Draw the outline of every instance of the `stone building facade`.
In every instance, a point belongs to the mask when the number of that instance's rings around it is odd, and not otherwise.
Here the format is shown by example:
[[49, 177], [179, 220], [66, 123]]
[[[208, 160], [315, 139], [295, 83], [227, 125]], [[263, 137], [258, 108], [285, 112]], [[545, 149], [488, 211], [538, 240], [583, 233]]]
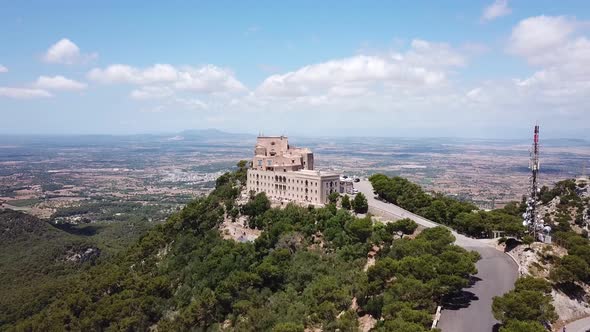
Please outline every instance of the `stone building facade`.
[[270, 199], [282, 202], [295, 202], [303, 204], [323, 205], [327, 203], [329, 194], [333, 192], [340, 192], [340, 176], [336, 174], [314, 170], [314, 157], [312, 151], [306, 148], [291, 147], [286, 136], [277, 136], [275, 137], [258, 137], [251, 166], [247, 173], [247, 190], [254, 193], [265, 192]]

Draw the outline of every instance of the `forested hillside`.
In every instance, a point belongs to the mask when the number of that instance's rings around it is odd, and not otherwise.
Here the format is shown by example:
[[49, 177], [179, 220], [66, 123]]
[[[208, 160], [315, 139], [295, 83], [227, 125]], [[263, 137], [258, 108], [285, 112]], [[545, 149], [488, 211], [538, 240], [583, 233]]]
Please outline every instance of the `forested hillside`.
[[100, 223], [76, 225], [62, 225], [56, 226], [25, 213], [9, 210], [2, 210], [0, 217], [0, 330], [20, 319], [34, 314], [61, 296], [78, 277], [79, 273], [91, 267], [102, 260], [108, 260], [136, 240], [151, 227], [151, 223], [130, 221], [113, 223]]
[[19, 212], [7, 210], [0, 213], [0, 326], [7, 323], [37, 312], [54, 299], [54, 295], [64, 288], [71, 276], [84, 267], [94, 263], [100, 254], [99, 250], [89, 241], [58, 229], [35, 217]]
[[[68, 281], [68, 286], [46, 306], [30, 317], [23, 315], [3, 325], [3, 330], [145, 330], [156, 327], [159, 331], [212, 330], [262, 331], [302, 331], [306, 328], [320, 328], [326, 331], [357, 331], [359, 317], [371, 315], [376, 331], [429, 331], [437, 303], [445, 296], [467, 285], [479, 256], [453, 245], [454, 238], [446, 228], [428, 229], [409, 237], [399, 233], [400, 228], [410, 233], [416, 228], [403, 225], [373, 223], [370, 218], [358, 218], [346, 210], [338, 210], [333, 203], [324, 208], [309, 208], [290, 205], [282, 209], [269, 207], [263, 194], [253, 197], [250, 203], [239, 207], [235, 203], [245, 176], [245, 169], [241, 163], [239, 170], [220, 178], [215, 189], [209, 196], [197, 199], [170, 217], [166, 223], [155, 227], [130, 248], [112, 259], [102, 261]], [[233, 215], [247, 212], [251, 224], [263, 231], [255, 241], [242, 243], [223, 239], [218, 228], [227, 215]], [[367, 255], [375, 246], [379, 247], [375, 265], [365, 270]]]
[[382, 174], [375, 174], [369, 178], [375, 192], [381, 199], [399, 206], [414, 213], [441, 224], [447, 225], [466, 235], [478, 238], [491, 236], [491, 231], [504, 231], [506, 235], [521, 237], [526, 229], [522, 225], [522, 219], [520, 215], [524, 212], [524, 205], [517, 203], [510, 203], [503, 208], [490, 211], [484, 211], [479, 209], [474, 205], [468, 202], [463, 202], [446, 196], [440, 193], [427, 193], [418, 185], [402, 177], [388, 177]]
[[[567, 323], [590, 315], [588, 304], [590, 297], [590, 242], [588, 238], [588, 212], [590, 208], [590, 192], [587, 178], [560, 180], [552, 188], [542, 187], [540, 191], [541, 204], [537, 207], [546, 225], [551, 227], [551, 243], [534, 242], [533, 236], [524, 236], [520, 245], [506, 243], [506, 250], [519, 262], [522, 273], [536, 278], [527, 277], [511, 292], [494, 300], [494, 314], [500, 320], [507, 322], [516, 320], [541, 323], [553, 323], [555, 329]], [[522, 288], [526, 283], [530, 283], [534, 287]], [[509, 331], [519, 331], [517, 328]]]

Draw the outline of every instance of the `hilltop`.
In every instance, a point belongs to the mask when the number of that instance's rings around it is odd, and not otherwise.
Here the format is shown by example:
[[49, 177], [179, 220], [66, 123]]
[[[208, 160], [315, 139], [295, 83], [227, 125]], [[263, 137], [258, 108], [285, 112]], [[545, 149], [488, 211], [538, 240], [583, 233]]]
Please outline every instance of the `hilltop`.
[[[283, 208], [271, 208], [269, 200], [262, 193], [239, 202], [246, 170], [241, 168], [220, 178], [211, 194], [193, 201], [162, 224], [151, 230], [127, 250], [108, 260], [103, 260], [71, 279], [65, 291], [31, 316], [22, 316], [4, 325], [2, 329], [145, 330], [231, 330], [254, 331], [354, 330], [374, 327], [376, 331], [404, 330], [429, 332], [438, 301], [468, 285], [470, 275], [476, 272], [475, 265], [478, 255], [453, 245], [454, 238], [446, 228], [419, 230], [407, 222], [383, 224], [375, 223], [368, 217], [356, 217], [353, 213], [330, 204], [323, 208], [308, 208], [290, 204]], [[247, 220], [249, 225], [258, 229], [258, 238], [244, 241], [225, 240], [221, 224], [232, 218]], [[367, 264], [368, 252], [379, 250], [372, 267]]]
[[567, 322], [590, 316], [590, 308], [588, 304], [590, 297], [590, 242], [588, 238], [588, 234], [590, 203], [590, 179], [580, 178], [559, 181], [551, 188], [545, 186], [541, 188], [540, 193], [541, 204], [539, 208], [546, 224], [552, 228], [552, 244], [535, 242], [530, 244], [520, 244], [510, 241], [504, 244], [505, 250], [519, 262], [522, 274], [544, 279], [550, 282], [553, 288], [551, 292], [553, 303], [559, 316], [558, 327]]
[[[105, 256], [99, 240], [87, 235], [95, 225], [55, 226], [18, 212], [6, 211], [1, 214], [4, 266], [15, 265], [1, 276], [14, 286], [4, 294], [0, 319], [0, 330], [148, 330], [181, 330], [307, 331], [320, 330], [429, 331], [439, 303], [470, 285], [480, 255], [455, 246], [452, 233], [444, 226], [421, 230], [409, 219], [386, 223], [337, 207], [337, 199], [321, 209], [290, 204], [274, 208], [264, 193], [249, 196], [244, 190], [246, 163], [240, 162], [236, 171], [218, 177], [211, 194], [190, 201], [183, 209], [172, 214], [165, 223], [155, 226], [125, 248]], [[589, 273], [585, 254], [590, 248], [577, 213], [587, 213], [587, 187], [581, 182], [568, 180], [542, 190], [543, 206], [555, 228], [552, 252], [534, 243], [528, 251], [525, 245], [503, 240], [509, 251], [537, 255], [526, 271], [536, 277], [550, 281], [555, 309], [563, 321], [586, 314], [580, 304], [572, 308], [572, 301], [584, 302]], [[499, 228], [520, 238], [524, 231], [518, 217], [524, 207], [517, 203], [489, 212], [478, 210], [471, 204], [450, 199], [440, 194], [427, 194], [406, 179], [375, 176], [376, 190], [383, 196], [471, 236], [482, 236], [485, 232]], [[545, 285], [531, 279], [518, 282], [516, 290], [499, 300], [494, 313], [503, 322], [511, 300], [529, 292], [542, 301], [549, 301]], [[503, 331], [520, 324], [519, 317], [508, 317]], [[537, 321], [558, 319], [551, 309], [547, 317], [534, 317]], [[15, 253], [36, 261], [19, 261]], [[539, 324], [523, 318], [522, 324]]]

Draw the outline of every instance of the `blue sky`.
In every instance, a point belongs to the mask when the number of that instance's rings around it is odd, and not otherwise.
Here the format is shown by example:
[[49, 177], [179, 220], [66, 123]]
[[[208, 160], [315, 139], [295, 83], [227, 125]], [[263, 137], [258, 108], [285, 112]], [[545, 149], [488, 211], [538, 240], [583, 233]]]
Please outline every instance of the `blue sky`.
[[117, 134], [177, 131], [198, 128], [217, 128], [237, 132], [285, 133], [293, 135], [458, 136], [463, 137], [527, 137], [534, 122], [539, 122], [546, 137], [590, 137], [590, 29], [590, 4], [586, 1], [307, 1], [202, 1], [96, 1], [0, 1], [0, 134], [112, 133]]

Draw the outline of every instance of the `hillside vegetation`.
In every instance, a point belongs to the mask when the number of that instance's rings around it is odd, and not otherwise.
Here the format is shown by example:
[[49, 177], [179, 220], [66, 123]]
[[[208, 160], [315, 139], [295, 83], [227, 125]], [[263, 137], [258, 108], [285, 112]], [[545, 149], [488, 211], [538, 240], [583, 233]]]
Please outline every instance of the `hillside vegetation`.
[[[0, 212], [0, 285], [0, 325], [14, 320], [19, 317], [24, 317], [41, 309], [52, 300], [54, 295], [67, 281], [71, 274], [77, 271], [84, 265], [92, 264], [99, 252], [88, 242], [75, 236], [62, 231], [32, 216], [19, 212], [7, 210]], [[74, 258], [75, 253], [84, 253], [90, 248], [88, 255]]]
[[128, 246], [130, 242], [134, 242], [152, 225], [145, 223], [126, 222], [114, 223], [100, 223], [85, 225], [64, 225], [56, 226], [24, 213], [10, 210], [2, 210], [0, 214], [0, 286], [0, 330], [20, 319], [33, 315], [58, 298], [67, 290], [70, 284], [80, 273], [103, 259], [108, 259]]
[[524, 210], [524, 205], [516, 203], [510, 203], [503, 208], [490, 211], [479, 210], [476, 206], [468, 202], [463, 202], [438, 193], [431, 194], [426, 192], [419, 186], [402, 177], [388, 177], [382, 174], [374, 174], [369, 179], [375, 192], [380, 199], [397, 205], [409, 211], [438, 223], [449, 226], [463, 234], [478, 238], [490, 236], [492, 231], [504, 231], [506, 235], [521, 237], [525, 230], [520, 216]]
[[[523, 236], [521, 245], [516, 247], [514, 243], [505, 247], [520, 263], [522, 271], [528, 276], [521, 279], [517, 282], [515, 290], [501, 297], [494, 299], [494, 315], [500, 320], [515, 328], [506, 331], [543, 331], [544, 329], [532, 329], [533, 324], [543, 324], [554, 323], [556, 329], [566, 322], [588, 316], [590, 312], [588, 305], [590, 290], [590, 242], [588, 238], [588, 211], [590, 207], [590, 191], [587, 185], [587, 180], [579, 179], [568, 179], [556, 183], [552, 188], [542, 187], [540, 191], [541, 203], [538, 208], [546, 224], [552, 228], [552, 244], [533, 242], [533, 236]], [[528, 329], [523, 329], [528, 324]]]
[[[475, 263], [480, 256], [453, 245], [454, 238], [446, 228], [427, 229], [412, 237], [402, 237], [398, 230], [415, 230], [411, 225], [375, 224], [369, 218], [358, 218], [346, 210], [337, 210], [334, 204], [315, 209], [289, 205], [282, 209], [270, 208], [263, 194], [253, 197], [249, 203], [239, 207], [235, 202], [245, 178], [244, 163], [237, 172], [225, 175], [217, 181], [216, 189], [208, 196], [194, 200], [182, 210], [171, 216], [165, 224], [156, 226], [127, 250], [111, 259], [102, 261], [68, 281], [68, 288], [32, 316], [21, 315], [18, 320], [1, 326], [6, 330], [146, 330], [156, 327], [159, 331], [214, 330], [257, 331], [302, 331], [306, 328], [320, 328], [326, 331], [356, 331], [359, 316], [370, 315], [377, 320], [375, 331], [429, 331], [435, 309], [441, 298], [468, 285], [470, 275], [476, 272]], [[225, 217], [237, 214], [247, 214], [251, 225], [263, 231], [254, 242], [239, 242], [222, 239], [219, 228]], [[380, 248], [376, 263], [365, 272], [367, 254], [375, 245]]]

